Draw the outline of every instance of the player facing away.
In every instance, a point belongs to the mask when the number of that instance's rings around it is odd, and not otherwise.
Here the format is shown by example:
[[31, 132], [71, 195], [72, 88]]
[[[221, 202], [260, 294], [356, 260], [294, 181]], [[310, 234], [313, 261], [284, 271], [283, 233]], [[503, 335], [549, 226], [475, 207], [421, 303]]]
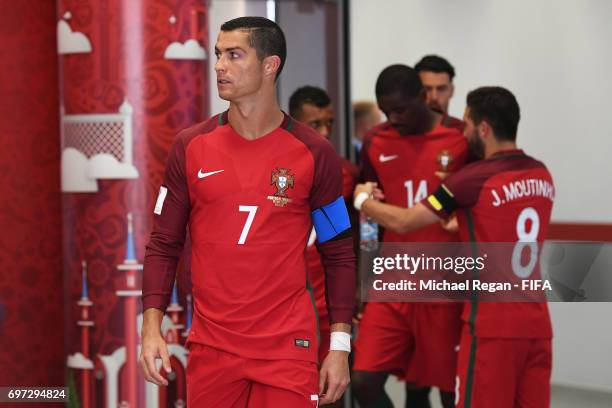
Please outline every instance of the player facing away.
[[[429, 407], [429, 386], [437, 386], [440, 390], [444, 407], [453, 407], [457, 352], [456, 348], [460, 339], [462, 302], [428, 303], [371, 302], [365, 306], [356, 343], [353, 382], [356, 397], [363, 407], [392, 406], [384, 392], [384, 384], [389, 374], [393, 374], [406, 381], [406, 407]], [[383, 70], [377, 79], [376, 94], [379, 106], [389, 121], [374, 128], [366, 134], [362, 151], [362, 179], [376, 182], [384, 191], [387, 202], [403, 207], [412, 207], [436, 190], [444, 178], [460, 169], [466, 162], [468, 146], [460, 131], [441, 126], [442, 115], [429, 108], [425, 99], [425, 91], [416, 70], [404, 65], [391, 65]], [[392, 230], [385, 230], [383, 242], [457, 242], [459, 236], [444, 229], [441, 222], [409, 233], [397, 233]]]
[[455, 69], [446, 59], [437, 55], [426, 55], [414, 66], [419, 75], [426, 91], [427, 103], [432, 109], [443, 114], [442, 124], [447, 127], [455, 128], [461, 131], [463, 131], [465, 125], [463, 121], [448, 114], [450, 100], [454, 94], [454, 85], [453, 80], [455, 76]]
[[[164, 370], [171, 371], [167, 347], [160, 334], [161, 318], [169, 300], [178, 257], [189, 225], [192, 247], [191, 264], [194, 306], [193, 324], [188, 340], [187, 405], [197, 407], [312, 407], [339, 399], [349, 381], [350, 326], [354, 302], [354, 256], [347, 212], [342, 195], [342, 174], [340, 161], [332, 146], [311, 129], [295, 121], [280, 110], [275, 93], [275, 82], [282, 69], [286, 55], [285, 35], [275, 22], [259, 17], [242, 17], [223, 23], [215, 46], [218, 95], [231, 103], [227, 111], [179, 133], [170, 151], [163, 182], [154, 211], [154, 226], [145, 256], [143, 286], [144, 319], [142, 333], [141, 366], [146, 380], [159, 385], [168, 383], [155, 368], [155, 360], [161, 358]], [[304, 251], [313, 224], [319, 237], [318, 246], [325, 268], [331, 329], [331, 349], [319, 370], [317, 364], [317, 328], [316, 311], [306, 273]]]
[[[329, 139], [332, 134], [332, 130], [335, 117], [330, 97], [323, 89], [312, 86], [304, 86], [294, 91], [289, 100], [289, 112], [291, 117], [311, 127], [324, 138]], [[321, 257], [315, 244], [316, 240], [316, 231], [313, 229], [309, 238], [306, 251], [307, 269], [309, 278], [313, 291], [317, 308], [319, 321], [319, 328], [321, 340], [319, 347], [319, 361], [323, 361], [329, 350], [330, 325], [325, 296], [325, 275]], [[342, 194], [346, 202], [351, 206], [353, 193], [357, 177], [358, 169], [354, 164], [339, 155], [342, 162], [343, 190]]]
[[[470, 164], [444, 180], [442, 185], [424, 201], [409, 209], [402, 208], [368, 199], [375, 186], [371, 183], [358, 185], [355, 190], [356, 204], [364, 212], [386, 227], [395, 231], [406, 232], [439, 222], [456, 210], [462, 242], [543, 242], [547, 233], [554, 197], [554, 185], [550, 174], [543, 163], [527, 155], [516, 147], [516, 137], [520, 113], [519, 106], [512, 92], [500, 87], [483, 87], [468, 93], [464, 119], [466, 123], [465, 135], [471, 148], [483, 159]], [[456, 389], [456, 405], [462, 408], [497, 407], [501, 408], [548, 407], [550, 402], [551, 348], [552, 328], [546, 303], [506, 302], [499, 303], [470, 301], [466, 303], [462, 317], [463, 327], [459, 354]], [[532, 180], [547, 188], [529, 190], [529, 194], [506, 196], [504, 192], [512, 182], [529, 184]]]

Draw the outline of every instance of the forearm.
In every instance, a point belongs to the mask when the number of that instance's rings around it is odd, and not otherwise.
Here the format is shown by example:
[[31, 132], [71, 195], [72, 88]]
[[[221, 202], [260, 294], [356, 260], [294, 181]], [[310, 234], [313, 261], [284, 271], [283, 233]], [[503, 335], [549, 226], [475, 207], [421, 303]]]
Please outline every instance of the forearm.
[[326, 292], [327, 306], [332, 326], [336, 324], [343, 324], [348, 326], [347, 333], [350, 333], [350, 326], [354, 309], [354, 303], [355, 283], [356, 279], [355, 274], [356, 266], [352, 238], [345, 238], [333, 241], [329, 241], [318, 246], [326, 276]]
[[144, 311], [143, 316], [142, 337], [149, 335], [156, 335], [161, 333], [161, 326], [164, 314], [161, 310], [154, 308], [149, 308]]
[[154, 232], [146, 249], [143, 274], [143, 309], [155, 308], [163, 312], [168, 305], [175, 280], [177, 263], [181, 255], [184, 241], [184, 237], [177, 237], [173, 238], [168, 235], [156, 233]]
[[[367, 182], [356, 186], [354, 193], [354, 207], [368, 216], [387, 229], [400, 233], [407, 233], [438, 222], [441, 218], [435, 209], [430, 208], [422, 203], [428, 203], [431, 197], [418, 203], [412, 207], [406, 208], [380, 202], [384, 198], [384, 194], [381, 190], [377, 188], [377, 184], [372, 182]], [[440, 203], [436, 204], [441, 207]]]
[[351, 332], [351, 325], [344, 323], [334, 323], [330, 325], [330, 332], [342, 332], [350, 334]]
[[368, 199], [361, 205], [361, 211], [385, 228], [400, 233], [405, 233], [415, 229], [417, 229], [411, 224], [410, 209], [388, 204], [372, 199]]

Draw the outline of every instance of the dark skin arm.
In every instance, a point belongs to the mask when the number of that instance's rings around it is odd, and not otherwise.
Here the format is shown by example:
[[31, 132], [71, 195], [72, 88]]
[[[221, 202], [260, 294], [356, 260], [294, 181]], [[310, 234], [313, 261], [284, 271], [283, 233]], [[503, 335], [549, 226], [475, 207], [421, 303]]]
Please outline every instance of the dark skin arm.
[[[406, 233], [439, 222], [440, 218], [420, 202], [413, 207], [409, 208], [405, 208], [383, 203], [373, 199], [368, 199], [363, 202], [361, 209], [365, 214], [384, 227], [399, 233]], [[356, 196], [362, 192], [365, 192], [376, 197], [383, 197], [382, 192], [376, 188], [376, 183], [368, 182], [369, 183], [359, 184], [355, 187], [354, 196]]]

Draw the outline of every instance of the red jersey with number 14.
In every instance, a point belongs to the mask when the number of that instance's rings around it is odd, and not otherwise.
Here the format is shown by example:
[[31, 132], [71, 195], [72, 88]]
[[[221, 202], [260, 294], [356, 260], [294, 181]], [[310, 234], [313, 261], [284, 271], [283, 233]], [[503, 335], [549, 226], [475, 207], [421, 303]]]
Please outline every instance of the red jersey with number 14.
[[[437, 126], [427, 134], [403, 136], [387, 122], [369, 131], [365, 139], [362, 160], [362, 181], [377, 181], [384, 192], [386, 203], [410, 208], [436, 190], [444, 178], [463, 167], [467, 158], [467, 142], [458, 130]], [[444, 230], [440, 225], [432, 225], [403, 235], [387, 229], [384, 236], [384, 242], [448, 242], [457, 241], [457, 235]]]

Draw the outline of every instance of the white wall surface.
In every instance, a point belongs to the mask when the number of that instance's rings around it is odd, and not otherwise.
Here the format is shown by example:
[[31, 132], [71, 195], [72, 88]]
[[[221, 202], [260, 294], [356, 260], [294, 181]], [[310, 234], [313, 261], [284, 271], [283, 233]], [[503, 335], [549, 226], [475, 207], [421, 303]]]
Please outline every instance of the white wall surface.
[[351, 4], [351, 41], [352, 99], [374, 99], [374, 84], [379, 73], [385, 66], [395, 63], [403, 63], [413, 66], [424, 54], [435, 53], [448, 58], [457, 71], [455, 96], [450, 107], [451, 114], [462, 117], [467, 91], [483, 85], [499, 85], [507, 87], [517, 96], [522, 112], [518, 143], [530, 154], [544, 161], [551, 171], [557, 185], [557, 196], [552, 220], [570, 222], [597, 222], [612, 223], [612, 164], [612, 54], [612, 23], [612, 2], [603, 0], [468, 0], [458, 1], [436, 0], [353, 0]]
[[297, 88], [307, 85], [316, 86], [327, 90], [327, 78], [325, 36], [325, 8], [323, 3], [319, 2], [282, 1], [277, 1], [278, 7], [277, 20], [283, 28], [287, 40], [288, 50], [286, 63], [280, 78], [280, 87], [279, 102], [282, 108], [288, 112], [288, 101], [291, 95]]
[[608, 303], [552, 303], [549, 305], [554, 328], [553, 355], [553, 382], [561, 385], [576, 386], [599, 390], [612, 391], [612, 354], [610, 350], [612, 343], [612, 332], [611, 325], [612, 305]]

